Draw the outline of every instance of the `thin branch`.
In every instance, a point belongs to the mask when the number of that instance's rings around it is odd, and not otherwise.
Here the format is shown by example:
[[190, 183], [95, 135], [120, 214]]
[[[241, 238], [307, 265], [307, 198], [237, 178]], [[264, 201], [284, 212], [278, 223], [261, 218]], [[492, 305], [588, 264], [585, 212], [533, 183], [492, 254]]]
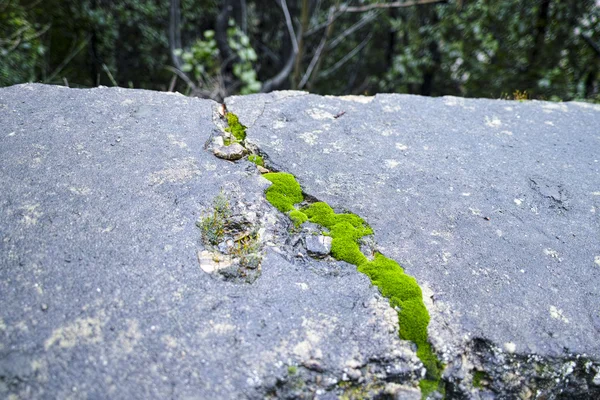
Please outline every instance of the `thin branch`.
[[396, 8], [409, 7], [415, 5], [421, 5], [437, 3], [443, 2], [447, 2], [447, 0], [415, 0], [411, 1], [398, 2], [386, 3], [379, 3], [371, 4], [363, 6], [356, 6], [350, 7], [343, 5], [339, 7], [340, 12], [366, 12], [375, 9], [383, 9]]
[[326, 77], [330, 75], [342, 66], [349, 60], [353, 57], [366, 46], [373, 36], [371, 32], [362, 42], [347, 54], [341, 59], [333, 66], [329, 69], [321, 73], [320, 77]]
[[46, 82], [52, 81], [53, 78], [64, 69], [75, 56], [87, 45], [90, 39], [90, 36], [89, 36], [83, 40], [76, 49], [73, 50], [63, 61], [55, 70], [50, 76], [49, 78], [45, 79], [45, 83]]
[[291, 18], [286, 1], [287, 0], [281, 0], [281, 5], [285, 16], [287, 28], [288, 28], [290, 38], [291, 38], [294, 53], [298, 54], [298, 43], [292, 22]]
[[[307, 82], [311, 75], [316, 65], [320, 58], [328, 38], [327, 31], [326, 31], [322, 38], [316, 51], [307, 69], [307, 70], [298, 86], [299, 89], [302, 89]], [[333, 21], [334, 15], [334, 8], [330, 8], [328, 16], [328, 22], [330, 25]]]
[[597, 43], [592, 40], [588, 35], [583, 34], [581, 35], [585, 41], [595, 52], [599, 57], [600, 55], [600, 44]]
[[[422, 5], [447, 2], [449, 0], [415, 0], [413, 1], [385, 3], [379, 3], [362, 6], [353, 6], [341, 5], [335, 8], [335, 14], [332, 22], [334, 21], [345, 12], [357, 13], [358, 12], [366, 12], [377, 9], [403, 8], [418, 5]], [[304, 33], [304, 37], [307, 37], [327, 27], [331, 23], [327, 21], [312, 28]]]
[[176, 68], [180, 70], [181, 68], [181, 62], [180, 57], [175, 54], [175, 49], [182, 49], [181, 38], [181, 25], [180, 4], [180, 0], [171, 0], [170, 3], [169, 34], [169, 48], [172, 61]]
[[110, 80], [114, 86], [118, 86], [118, 85], [112, 74], [109, 69], [105, 63], [102, 63], [102, 67], [103, 69], [106, 73]]
[[189, 87], [193, 90], [197, 90], [197, 87], [194, 83], [185, 73], [178, 69], [170, 66], [166, 66], [165, 68], [170, 71], [174, 73], [187, 83], [188, 87]]
[[340, 42], [353, 33], [377, 17], [380, 13], [380, 11], [375, 11], [366, 15], [353, 25], [347, 29], [343, 32], [337, 37], [328, 45], [328, 49], [331, 49], [337, 46]]

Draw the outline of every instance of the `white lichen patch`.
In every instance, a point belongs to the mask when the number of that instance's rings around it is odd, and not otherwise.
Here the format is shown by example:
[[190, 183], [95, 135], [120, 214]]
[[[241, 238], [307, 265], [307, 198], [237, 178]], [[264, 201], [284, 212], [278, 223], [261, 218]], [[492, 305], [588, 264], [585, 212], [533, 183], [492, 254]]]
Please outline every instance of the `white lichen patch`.
[[399, 151], [404, 151], [408, 149], [408, 146], [404, 144], [400, 143], [396, 143], [395, 145], [396, 149], [401, 150]]
[[443, 99], [445, 105], [448, 106], [462, 106], [466, 103], [465, 102], [464, 98], [460, 98], [452, 96], [444, 96]]
[[387, 113], [391, 113], [400, 111], [402, 109], [400, 106], [396, 105], [392, 106], [388, 105], [384, 105], [382, 108], [383, 111]]
[[592, 195], [596, 196], [600, 196], [600, 191], [595, 191], [591, 193], [593, 194]]
[[388, 169], [393, 169], [397, 167], [400, 164], [399, 161], [391, 159], [387, 159], [383, 161], [385, 162], [385, 164]]
[[517, 206], [521, 206], [521, 205], [523, 201], [524, 200], [516, 198], [513, 200], [514, 202]]
[[168, 137], [170, 144], [176, 146], [180, 148], [186, 148], [187, 146], [188, 145], [184, 142], [178, 139], [175, 135], [170, 134], [166, 137]]
[[394, 133], [393, 132], [391, 129], [388, 129], [381, 131], [381, 135], [384, 136], [390, 136]]
[[443, 253], [442, 251], [442, 258], [443, 264], [448, 264], [448, 262], [450, 259], [452, 255], [450, 252], [448, 252], [444, 251]]
[[23, 212], [23, 216], [20, 222], [28, 226], [37, 224], [38, 220], [43, 214], [42, 212], [38, 210], [41, 204], [27, 204], [20, 208]]
[[226, 323], [215, 323], [211, 320], [210, 322], [213, 332], [219, 335], [225, 335], [230, 333], [234, 331], [236, 328], [234, 325]]
[[600, 267], [600, 255], [596, 256], [594, 258], [594, 263], [598, 266]]
[[473, 215], [477, 216], [481, 216], [482, 214], [481, 215], [481, 210], [477, 209], [478, 208], [473, 208], [469, 207], [469, 209]]
[[308, 284], [304, 283], [305, 282], [301, 282], [299, 283], [295, 283], [301, 290], [305, 291], [309, 289], [309, 288]]
[[557, 308], [557, 307], [552, 305], [549, 309], [550, 314], [552, 318], [560, 320], [565, 323], [569, 323], [569, 321], [565, 316], [562, 310]]
[[375, 96], [350, 95], [345, 95], [347, 96], [325, 96], [345, 101], [350, 101], [365, 104], [372, 102]]
[[544, 122], [546, 125], [553, 126], [554, 126], [554, 123], [551, 121], [546, 121]]
[[312, 108], [305, 111], [305, 113], [310, 117], [317, 120], [325, 120], [334, 119], [334, 115], [333, 114], [318, 108]]
[[298, 135], [298, 136], [311, 146], [315, 145], [317, 141], [318, 137], [317, 135], [323, 131], [319, 130], [314, 130], [316, 131], [302, 133]]
[[188, 181], [201, 174], [201, 172], [196, 163], [195, 159], [191, 157], [189, 157], [182, 159], [176, 159], [171, 162], [169, 167], [151, 174], [149, 178], [151, 185], [159, 185], [166, 182], [175, 183]]
[[217, 169], [217, 165], [213, 163], [206, 161], [203, 166], [206, 171], [213, 171]]
[[286, 126], [286, 122], [281, 120], [277, 120], [273, 123], [272, 128], [275, 129], [281, 129], [285, 127]]
[[565, 104], [561, 103], [545, 103], [542, 105], [542, 109], [547, 113], [551, 113], [555, 110], [564, 112], [568, 112], [568, 108]]
[[499, 133], [509, 136], [513, 136], [513, 132], [506, 130], [504, 130]]
[[68, 325], [55, 329], [46, 341], [44, 346], [46, 350], [50, 349], [55, 344], [62, 348], [71, 348], [77, 345], [83, 345], [100, 343], [103, 339], [102, 328], [105, 324], [104, 319], [104, 314], [100, 313], [97, 317], [78, 318]]
[[123, 106], [133, 104], [134, 102], [134, 100], [130, 99], [126, 99], [124, 100], [119, 104]]
[[503, 346], [506, 352], [511, 353], [511, 354], [515, 353], [516, 349], [516, 344], [512, 342], [505, 342]]
[[509, 106], [503, 108], [507, 111], [513, 111], [513, 107]]
[[555, 250], [549, 248], [545, 248], [543, 251], [544, 254], [553, 258], [559, 258], [559, 253]]
[[501, 126], [502, 125], [501, 121], [498, 117], [494, 116], [491, 119], [489, 116], [485, 116], [485, 124], [490, 127], [497, 128]]
[[81, 196], [86, 196], [90, 194], [92, 190], [87, 187], [83, 186], [81, 187], [69, 187], [69, 191], [73, 193], [74, 194]]
[[600, 105], [596, 104], [587, 103], [583, 102], [572, 102], [569, 104], [572, 104], [579, 107], [593, 110], [600, 111]]
[[134, 348], [139, 342], [142, 337], [142, 334], [139, 329], [139, 322], [134, 319], [126, 319], [127, 329], [119, 332], [115, 343], [113, 349], [116, 354], [122, 354], [120, 353], [128, 354], [132, 352]]
[[170, 335], [165, 335], [161, 337], [161, 341], [168, 347], [172, 349], [176, 348], [178, 344], [176, 338]]

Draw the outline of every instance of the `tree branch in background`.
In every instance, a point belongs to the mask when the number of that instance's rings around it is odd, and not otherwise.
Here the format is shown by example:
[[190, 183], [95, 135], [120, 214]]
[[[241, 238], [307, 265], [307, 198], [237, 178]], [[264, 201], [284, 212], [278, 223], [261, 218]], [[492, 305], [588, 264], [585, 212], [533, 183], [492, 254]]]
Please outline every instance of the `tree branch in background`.
[[[328, 38], [327, 31], [322, 38], [316, 51], [302, 79], [298, 85], [298, 89], [302, 89], [305, 85], [310, 77], [315, 67], [320, 59], [322, 52], [324, 49]], [[329, 11], [328, 18], [327, 20], [329, 25], [327, 26], [331, 26], [334, 18], [334, 8], [332, 7]]]
[[[281, 4], [285, 17], [289, 35], [291, 39], [292, 44], [294, 53], [298, 54], [299, 50], [298, 42], [294, 29], [289, 11], [288, 7], [287, 6], [286, 0], [281, 0]], [[307, 0], [302, 0], [305, 1]]]
[[170, 10], [169, 33], [169, 48], [173, 64], [179, 70], [181, 70], [181, 61], [179, 57], [175, 53], [175, 49], [182, 49], [181, 38], [181, 23], [180, 4], [180, 0], [170, 0]]
[[[336, 18], [336, 7], [331, 7], [329, 13], [328, 20], [324, 36], [322, 41], [324, 47], [326, 42], [331, 35], [333, 31], [334, 22]], [[318, 73], [322, 64], [322, 61], [327, 50], [325, 47], [317, 60], [313, 71], [312, 72], [312, 76], [309, 81], [307, 86], [309, 90], [313, 86], [317, 79]]]
[[229, 26], [229, 20], [233, 7], [231, 4], [231, 0], [224, 0], [222, 9], [221, 10], [217, 17], [215, 29], [215, 37], [221, 60], [222, 60], [221, 67], [222, 89], [223, 97], [229, 96], [230, 90], [234, 83], [233, 70], [232, 66], [238, 58], [237, 54], [233, 52], [228, 43], [228, 35], [227, 31]]
[[90, 40], [90, 36], [88, 36], [73, 50], [71, 52], [61, 63], [48, 78], [45, 79], [44, 82], [51, 82], [56, 75], [61, 72], [78, 53], [86, 47]]
[[[309, 22], [309, 0], [302, 0], [301, 19], [301, 26], [299, 34], [299, 40], [297, 52], [297, 57], [295, 63], [294, 72], [292, 78], [292, 87], [295, 88], [300, 87], [298, 82], [301, 74], [302, 61], [304, 53], [304, 32], [306, 32], [308, 28]], [[286, 0], [282, 0], [282, 4], [283, 2]]]
[[371, 4], [363, 6], [351, 6], [351, 7], [343, 5], [339, 7], [339, 12], [366, 12], [370, 11], [374, 9], [381, 9], [396, 8], [409, 7], [415, 5], [420, 5], [431, 4], [436, 3], [447, 2], [447, 0], [415, 0], [413, 1], [396, 2], [388, 3], [379, 3]]
[[347, 29], [335, 38], [328, 46], [328, 50], [335, 48], [336, 46], [348, 36], [365, 25], [370, 22], [377, 17], [380, 13], [380, 11], [375, 11], [366, 15], [353, 25]]
[[330, 75], [342, 66], [359, 52], [368, 44], [372, 37], [372, 33], [369, 34], [361, 43], [348, 53], [328, 70], [322, 72], [319, 76], [324, 78]]
[[[292, 45], [292, 48], [284, 65], [278, 74], [268, 80], [262, 85], [261, 92], [266, 93], [280, 88], [286, 81], [293, 70], [298, 52], [297, 43], [300, 37], [295, 36], [291, 19], [290, 17], [288, 28], [288, 38]], [[287, 6], [285, 0], [281, 0], [281, 5], [285, 15], [286, 14]]]
[[599, 57], [600, 55], [600, 44], [597, 43], [592, 40], [588, 35], [583, 34], [580, 36], [582, 36], [584, 40], [595, 52]]

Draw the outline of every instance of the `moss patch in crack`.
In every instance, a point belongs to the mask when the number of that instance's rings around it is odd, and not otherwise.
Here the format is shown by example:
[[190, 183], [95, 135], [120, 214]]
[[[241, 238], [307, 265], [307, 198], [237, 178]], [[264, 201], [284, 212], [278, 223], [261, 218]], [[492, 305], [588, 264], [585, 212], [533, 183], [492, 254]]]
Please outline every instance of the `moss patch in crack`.
[[478, 388], [483, 388], [485, 382], [489, 381], [489, 375], [484, 371], [475, 371], [473, 374], [473, 387]]
[[291, 220], [293, 221], [296, 228], [298, 227], [308, 220], [308, 218], [306, 214], [301, 211], [297, 210], [293, 210], [288, 214]]
[[264, 161], [262, 157], [258, 155], [254, 154], [252, 154], [248, 156], [248, 160], [256, 165], [264, 167]]
[[422, 291], [415, 278], [408, 276], [397, 262], [377, 252], [372, 262], [360, 251], [359, 238], [373, 234], [371, 227], [360, 216], [350, 213], [337, 213], [325, 202], [316, 202], [299, 210], [294, 206], [304, 200], [301, 188], [293, 175], [279, 172], [262, 175], [273, 183], [266, 191], [267, 200], [280, 211], [288, 214], [297, 227], [307, 220], [328, 229], [327, 235], [332, 236], [331, 254], [334, 258], [356, 265], [358, 270], [368, 276], [373, 284], [377, 286], [383, 295], [389, 299], [392, 306], [398, 309], [400, 338], [414, 342], [417, 346], [417, 355], [427, 370], [426, 377], [419, 382], [423, 399], [435, 391], [445, 394], [441, 379], [442, 364], [435, 355], [429, 342], [427, 329], [430, 317], [422, 298]]
[[288, 173], [279, 172], [277, 173], [268, 173], [261, 175], [265, 178], [273, 183], [266, 191], [266, 197], [269, 202], [280, 211], [285, 213], [295, 210], [294, 205], [303, 201], [304, 199], [300, 185], [292, 175]]
[[334, 258], [345, 261], [358, 266], [368, 261], [366, 257], [360, 250], [358, 240], [362, 237], [373, 233], [372, 229], [367, 225], [363, 219], [354, 214], [348, 213], [338, 214], [327, 204], [323, 202], [317, 202], [301, 210], [307, 215], [309, 221], [323, 226], [329, 229], [328, 235], [332, 237], [331, 253]]
[[239, 122], [239, 118], [234, 114], [228, 111], [227, 116], [228, 127], [224, 131], [231, 133], [233, 137], [239, 141], [245, 140], [246, 136], [246, 131], [247, 127], [243, 125]]

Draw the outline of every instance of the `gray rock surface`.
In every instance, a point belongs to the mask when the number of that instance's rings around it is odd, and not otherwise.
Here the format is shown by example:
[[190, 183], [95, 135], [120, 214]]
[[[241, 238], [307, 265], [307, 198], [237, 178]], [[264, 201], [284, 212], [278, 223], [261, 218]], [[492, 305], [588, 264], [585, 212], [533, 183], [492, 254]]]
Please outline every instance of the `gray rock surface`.
[[318, 235], [310, 235], [305, 238], [307, 252], [310, 256], [318, 258], [322, 258], [328, 255], [331, 250], [332, 238], [328, 236]]
[[[172, 94], [112, 88], [85, 90], [30, 84], [0, 88], [0, 398], [290, 398], [419, 398], [417, 383], [423, 371], [412, 344], [398, 339], [397, 313], [353, 266], [327, 258], [320, 261], [306, 257], [306, 239], [314, 230], [309, 223], [299, 230], [264, 200], [265, 181], [253, 163], [218, 159], [212, 146], [223, 127], [214, 102]], [[435, 350], [447, 365], [444, 376], [448, 398], [598, 398], [600, 394], [600, 137], [600, 108], [585, 104], [476, 100], [390, 95], [339, 98], [314, 96], [299, 92], [228, 98], [227, 105], [249, 127], [246, 148], [265, 157], [267, 169], [294, 173], [309, 198], [326, 201], [338, 211], [350, 210], [365, 218], [376, 234], [360, 246], [368, 253], [378, 250], [400, 262], [421, 284], [432, 319], [429, 332]], [[232, 246], [207, 246], [196, 223], [213, 214], [218, 193], [225, 193], [240, 231], [259, 232], [258, 265], [252, 265], [252, 279], [242, 279], [233, 259], [240, 256]]]
[[[338, 211], [348, 210], [364, 217], [373, 228], [378, 250], [400, 262], [409, 274], [415, 276], [426, 292], [432, 317], [429, 334], [437, 351], [448, 364], [447, 379], [460, 381], [467, 369], [503, 368], [526, 377], [515, 380], [499, 371], [493, 378], [502, 382], [527, 387], [523, 379], [544, 380], [550, 385], [539, 393], [561, 394], [565, 381], [579, 381], [579, 396], [600, 391], [592, 381], [600, 354], [600, 105], [577, 103], [524, 102], [453, 98], [429, 98], [405, 95], [378, 95], [374, 97], [321, 97], [297, 91], [227, 98], [227, 106], [248, 127], [248, 137], [264, 154], [267, 167], [295, 174], [306, 193], [333, 206]], [[533, 371], [535, 365], [554, 373], [543, 377]]]
[[[285, 253], [288, 221], [264, 200], [266, 181], [249, 162], [234, 163], [215, 158], [206, 146], [217, 127], [213, 122], [216, 103], [177, 95], [137, 90], [99, 88], [87, 90], [29, 84], [0, 89], [0, 344], [0, 398], [26, 398], [199, 399], [336, 397], [355, 384], [340, 385], [348, 361], [356, 362], [365, 384], [392, 379], [414, 386], [422, 370], [411, 344], [397, 339], [397, 314], [354, 267], [338, 266], [333, 273], [299, 264]], [[204, 250], [196, 220], [211, 212], [212, 201], [222, 188], [232, 202], [253, 212], [267, 239], [260, 277], [252, 284], [231, 283], [201, 270], [197, 253]]]

